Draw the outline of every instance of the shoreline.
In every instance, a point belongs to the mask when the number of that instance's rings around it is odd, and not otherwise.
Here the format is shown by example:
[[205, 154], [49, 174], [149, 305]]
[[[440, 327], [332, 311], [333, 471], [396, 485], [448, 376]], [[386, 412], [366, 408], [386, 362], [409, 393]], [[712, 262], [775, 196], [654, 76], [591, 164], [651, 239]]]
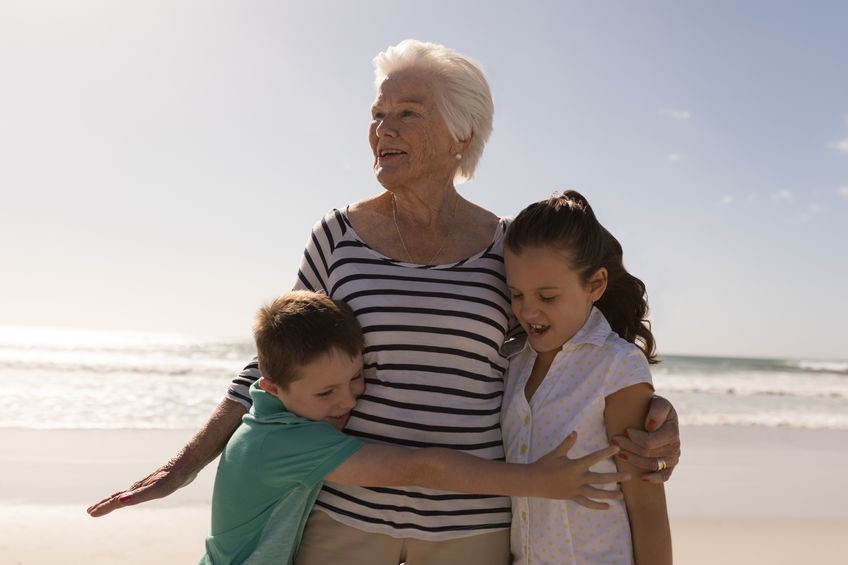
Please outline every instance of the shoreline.
[[[57, 562], [122, 563], [129, 565], [156, 562], [196, 562], [202, 554], [208, 523], [215, 464], [210, 465], [189, 485], [169, 497], [93, 519], [84, 512], [86, 507], [112, 492], [118, 491], [160, 466], [190, 439], [195, 430], [37, 430], [0, 428], [4, 449], [0, 456], [0, 563], [44, 564]], [[843, 470], [848, 468], [848, 430], [730, 427], [683, 427], [683, 460], [666, 488], [676, 561], [682, 564], [839, 562], [848, 551], [848, 491], [839, 487]]]

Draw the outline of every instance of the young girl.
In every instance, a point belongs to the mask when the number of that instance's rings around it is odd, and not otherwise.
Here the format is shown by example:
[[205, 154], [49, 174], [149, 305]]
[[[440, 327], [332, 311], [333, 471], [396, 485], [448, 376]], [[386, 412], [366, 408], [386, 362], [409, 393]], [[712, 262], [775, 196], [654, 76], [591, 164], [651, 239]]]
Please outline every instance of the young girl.
[[[656, 362], [654, 339], [646, 322], [647, 304], [644, 284], [623, 269], [621, 244], [599, 223], [585, 198], [577, 192], [569, 191], [525, 208], [509, 226], [505, 243], [506, 276], [512, 299], [512, 310], [528, 336], [522, 349], [511, 357], [501, 419], [508, 462], [532, 462], [555, 447], [571, 429], [579, 434], [572, 454], [579, 456], [607, 446], [611, 438], [630, 427], [641, 428], [653, 392], [648, 364]], [[570, 502], [514, 496], [511, 541], [514, 562], [524, 564], [671, 563], [671, 541], [663, 487], [638, 480], [641, 473], [621, 456], [598, 463], [592, 470], [602, 472], [628, 471], [634, 479], [622, 484], [623, 498], [608, 505], [592, 502], [590, 491], [584, 501], [598, 511]]]

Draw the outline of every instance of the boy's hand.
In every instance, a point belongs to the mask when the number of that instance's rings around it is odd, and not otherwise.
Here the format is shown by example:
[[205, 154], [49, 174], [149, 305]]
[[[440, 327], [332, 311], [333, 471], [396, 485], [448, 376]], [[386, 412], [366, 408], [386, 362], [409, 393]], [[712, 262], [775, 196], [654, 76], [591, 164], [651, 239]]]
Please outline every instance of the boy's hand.
[[585, 507], [595, 509], [606, 509], [610, 506], [594, 499], [622, 499], [620, 490], [605, 490], [592, 485], [616, 483], [631, 479], [628, 473], [596, 473], [588, 470], [591, 466], [618, 453], [619, 447], [610, 446], [574, 460], [567, 458], [567, 452], [576, 444], [577, 432], [571, 432], [560, 445], [531, 465], [534, 469], [534, 480], [541, 490], [537, 497], [572, 500]]

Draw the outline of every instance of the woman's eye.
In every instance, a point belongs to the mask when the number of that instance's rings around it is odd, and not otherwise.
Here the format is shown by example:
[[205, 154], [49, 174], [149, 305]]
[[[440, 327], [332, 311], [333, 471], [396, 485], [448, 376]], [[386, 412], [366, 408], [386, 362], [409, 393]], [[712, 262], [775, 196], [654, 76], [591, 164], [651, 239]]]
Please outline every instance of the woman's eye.
[[550, 303], [554, 301], [556, 297], [552, 297], [540, 296], [540, 300], [545, 303]]

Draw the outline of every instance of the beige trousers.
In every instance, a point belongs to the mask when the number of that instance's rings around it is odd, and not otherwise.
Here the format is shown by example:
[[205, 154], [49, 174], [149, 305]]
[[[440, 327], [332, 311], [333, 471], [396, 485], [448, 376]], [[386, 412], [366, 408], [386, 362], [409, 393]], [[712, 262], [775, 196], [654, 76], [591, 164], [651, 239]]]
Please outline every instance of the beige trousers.
[[435, 542], [406, 538], [396, 538], [386, 535], [369, 533], [337, 522], [326, 513], [316, 508], [310, 514], [295, 561], [295, 565], [398, 565], [402, 563], [409, 565], [509, 565], [511, 561], [509, 530], [507, 529], [450, 540]]

